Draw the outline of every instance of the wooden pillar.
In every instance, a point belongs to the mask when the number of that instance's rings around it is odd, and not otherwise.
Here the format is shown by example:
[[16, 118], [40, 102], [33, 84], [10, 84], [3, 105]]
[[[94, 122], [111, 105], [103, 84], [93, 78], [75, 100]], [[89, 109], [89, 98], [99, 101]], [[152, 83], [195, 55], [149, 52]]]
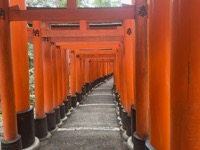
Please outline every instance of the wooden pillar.
[[44, 93], [43, 74], [43, 57], [42, 59], [43, 54], [42, 50], [41, 31], [41, 23], [38, 21], [33, 21], [33, 35], [34, 53], [34, 60], [35, 86], [35, 112], [36, 116], [35, 123], [35, 135], [40, 139], [47, 137], [48, 133], [47, 124], [47, 118], [44, 111]]
[[[149, 9], [150, 14], [149, 15], [149, 99], [150, 113], [149, 111], [150, 117], [150, 144], [156, 149], [169, 150], [170, 148], [170, 90], [170, 0], [162, 0], [164, 1], [157, 0], [153, 1], [155, 2], [151, 1]], [[147, 143], [147, 147], [149, 147], [148, 145]]]
[[148, 135], [148, 127], [149, 97], [148, 88], [149, 84], [148, 77], [148, 58], [147, 37], [147, 0], [136, 0], [135, 4], [136, 6], [136, 11], [135, 9], [136, 14], [137, 14], [135, 19], [136, 25], [136, 77], [136, 127], [136, 131], [133, 135], [134, 148], [137, 150], [144, 150], [145, 148], [145, 141]]
[[82, 100], [82, 95], [81, 80], [82, 77], [81, 72], [81, 60], [80, 55], [76, 55], [76, 91], [77, 101], [80, 103]]
[[[128, 106], [128, 110], [127, 108], [128, 116], [132, 115], [131, 114], [131, 105], [134, 104], [134, 85], [135, 73], [134, 75], [135, 67], [135, 58], [134, 40], [135, 40], [134, 37], [135, 33], [134, 32], [134, 21], [132, 20], [124, 20], [124, 25], [126, 33], [125, 38], [125, 42], [124, 40], [125, 46], [126, 63], [127, 69], [126, 68], [127, 75], [127, 79], [125, 80], [129, 81], [127, 83], [128, 90], [127, 88], [128, 94], [127, 92]], [[130, 30], [133, 33], [129, 33]], [[111, 71], [112, 73], [112, 70]]]
[[[29, 74], [28, 69], [29, 71], [28, 58], [28, 48], [27, 29], [27, 23], [26, 21], [20, 22], [22, 21], [14, 21], [16, 22], [11, 22], [11, 36], [12, 52], [13, 66], [15, 89], [16, 110], [18, 112], [27, 110], [30, 108], [29, 91]], [[13, 0], [10, 2], [10, 6], [18, 5], [22, 8], [20, 9], [26, 9], [25, 2], [24, 0]]]
[[89, 59], [89, 81], [91, 85], [92, 79], [92, 71], [93, 69], [92, 64], [93, 66], [92, 60]]
[[66, 63], [65, 61], [66, 65], [66, 96], [69, 96], [69, 50], [66, 50]]
[[[15, 21], [10, 23], [11, 31], [12, 56], [13, 68], [14, 78], [15, 100], [17, 115], [18, 132], [22, 137], [22, 149], [27, 148], [33, 145], [35, 141], [34, 117], [33, 107], [32, 106], [30, 107], [29, 86], [29, 75], [28, 48], [27, 27], [27, 22], [25, 21]], [[25, 0], [14, 0], [10, 1], [10, 6], [12, 6], [19, 5], [19, 6], [21, 10], [25, 10], [26, 9]], [[38, 145], [40, 143], [39, 142], [37, 138], [36, 141]]]
[[34, 34], [33, 35], [34, 53], [34, 64], [35, 82], [35, 102], [36, 114], [36, 118], [43, 118], [45, 116], [44, 109], [44, 96], [43, 79], [43, 73], [42, 50], [41, 33], [41, 29], [40, 31], [41, 25], [39, 21], [33, 21], [33, 30]]
[[63, 97], [62, 92], [63, 92], [62, 89], [62, 59], [61, 48], [58, 46], [56, 46], [56, 64], [57, 80], [57, 96], [58, 100], [57, 98], [58, 102], [57, 100], [58, 105], [57, 108], [54, 108], [56, 117], [56, 124], [60, 125], [61, 123], [61, 121], [60, 118], [61, 120], [60, 107], [64, 106], [63, 105], [63, 100], [62, 95]]
[[44, 109], [47, 116], [48, 131], [51, 131], [55, 129], [56, 127], [55, 113], [53, 105], [53, 89], [52, 84], [53, 86], [52, 69], [52, 60], [51, 45], [49, 41], [49, 38], [43, 38], [42, 41], [43, 60], [43, 67], [44, 91]]
[[126, 61], [124, 45], [122, 43], [122, 47], [121, 51], [122, 50], [121, 56], [122, 66], [121, 64], [122, 70], [122, 80], [121, 78], [122, 82], [122, 91], [123, 89], [122, 96], [122, 102], [124, 109], [124, 110], [127, 114], [128, 109], [127, 102], [127, 82], [126, 75], [127, 77], [126, 66]]
[[56, 60], [57, 53], [57, 49], [55, 45], [54, 44], [53, 42], [52, 45], [52, 77], [53, 81], [52, 79], [53, 94], [53, 107], [54, 109], [58, 107], [58, 85], [57, 81], [58, 83], [57, 74], [57, 58]]
[[75, 51], [73, 50], [71, 50], [70, 55], [70, 75], [71, 79], [70, 83], [71, 95], [72, 107], [75, 108], [76, 106], [77, 101], [76, 94], [76, 63], [75, 58], [76, 60], [75, 56], [76, 58]]
[[80, 77], [81, 81], [81, 89], [82, 95], [85, 95], [86, 89], [86, 87], [85, 82], [86, 84], [85, 79], [85, 59], [81, 58], [80, 57], [81, 61], [81, 74], [80, 72], [81, 79]]
[[62, 93], [61, 97], [62, 101], [61, 105], [59, 105], [60, 109], [60, 118], [63, 122], [64, 121], [68, 118], [65, 117], [65, 101], [67, 97], [66, 96], [66, 50], [64, 49], [60, 49], [61, 53], [61, 58], [60, 60], [61, 64], [61, 68], [60, 72], [61, 76], [61, 91], [62, 91], [61, 95]]
[[67, 94], [66, 93], [66, 50], [64, 49], [61, 50], [62, 54], [62, 98], [64, 102], [66, 99]]
[[85, 78], [86, 92], [87, 93], [89, 93], [90, 89], [90, 71], [91, 67], [90, 64], [90, 60], [89, 59], [85, 59], [85, 72], [84, 70]]
[[[128, 113], [127, 97], [127, 69], [126, 59], [124, 43], [123, 42], [120, 46], [120, 71], [121, 69], [120, 81], [121, 89], [120, 94], [121, 106], [120, 113], [121, 115], [122, 129], [126, 131], [127, 129], [127, 115], [128, 117], [127, 111]], [[126, 132], [123, 133], [126, 135]], [[127, 141], [127, 138], [126, 139]]]
[[[0, 2], [0, 6], [4, 12], [5, 14], [1, 16], [0, 17], [0, 26], [1, 30], [0, 35], [0, 76], [1, 92], [2, 114], [3, 118], [4, 136], [2, 141], [1, 139], [1, 146], [2, 150], [6, 150], [8, 146], [12, 149], [16, 148], [17, 149], [22, 149], [21, 141], [21, 137], [17, 132], [17, 120], [16, 116], [14, 87], [12, 61], [11, 41], [10, 32], [10, 26], [8, 13], [9, 9], [9, 5], [7, 0], [3, 0], [1, 1]], [[15, 143], [17, 144], [12, 144]]]
[[[123, 69], [122, 64], [122, 48], [120, 44], [119, 52], [118, 57], [119, 55], [119, 79], [120, 85], [119, 83], [120, 87], [120, 92], [119, 90], [120, 94], [121, 105], [123, 105], [123, 73], [122, 67]], [[120, 71], [121, 69], [122, 71]]]
[[199, 109], [200, 111], [200, 100], [199, 102], [200, 94], [200, 63], [199, 59], [200, 53], [199, 49], [200, 33], [200, 19], [199, 15], [197, 15], [199, 11], [200, 3], [198, 0], [192, 0], [190, 1], [182, 0], [178, 2], [177, 1], [171, 2], [172, 10], [172, 19], [171, 26], [172, 24], [171, 41], [171, 76], [170, 105], [170, 126], [171, 132], [170, 139], [171, 145], [170, 150], [180, 149], [183, 150], [189, 149], [194, 150], [199, 150], [200, 144], [197, 139], [200, 137], [199, 131], [200, 125], [200, 119], [196, 119], [200, 117]]
[[116, 63], [115, 67], [116, 69], [116, 73], [114, 77], [116, 78], [116, 91], [119, 95], [120, 91], [120, 73], [119, 60], [119, 50], [117, 50], [116, 55], [116, 59], [115, 57], [116, 61], [115, 60]]
[[[124, 55], [125, 67], [126, 67], [124, 71], [126, 72], [126, 75], [124, 79], [126, 83], [126, 91], [127, 95], [126, 106], [125, 106], [127, 114], [126, 116], [126, 120], [127, 120], [125, 123], [126, 133], [124, 133], [125, 135], [129, 137], [132, 135], [131, 132], [131, 105], [134, 104], [134, 98], [135, 91], [134, 93], [135, 77], [135, 73], [134, 75], [135, 67], [135, 60], [134, 55], [135, 57], [134, 39], [134, 34], [135, 36], [134, 29], [134, 21], [132, 20], [124, 20], [125, 35], [124, 44]], [[110, 68], [109, 73], [113, 72], [111, 71], [112, 67], [110, 64]]]
[[67, 99], [68, 100], [64, 101], [65, 105], [65, 111], [66, 115], [69, 115], [70, 113], [69, 109], [71, 109], [71, 96], [69, 92], [70, 88], [69, 84], [70, 86], [69, 79], [69, 50], [66, 50], [66, 57], [65, 55], [66, 59], [65, 63], [66, 65], [66, 93]]
[[59, 46], [57, 46], [56, 49], [56, 60], [57, 74], [57, 81], [58, 79], [57, 85], [58, 99], [58, 105], [62, 105], [63, 101], [62, 94], [62, 59], [61, 50]]

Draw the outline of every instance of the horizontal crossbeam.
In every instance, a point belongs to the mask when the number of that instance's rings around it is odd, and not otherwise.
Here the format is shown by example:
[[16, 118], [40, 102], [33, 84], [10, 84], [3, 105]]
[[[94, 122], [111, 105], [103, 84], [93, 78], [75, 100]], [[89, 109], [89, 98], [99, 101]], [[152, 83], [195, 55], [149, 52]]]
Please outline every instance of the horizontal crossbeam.
[[27, 8], [27, 10], [17, 10], [14, 6], [13, 10], [11, 6], [9, 13], [9, 17], [10, 21], [36, 21], [34, 20], [41, 21], [47, 21], [52, 23], [56, 21], [67, 22], [79, 22], [79, 20], [86, 20], [89, 22], [107, 22], [105, 21], [111, 22], [115, 21], [117, 22], [121, 22], [125, 19], [134, 19], [134, 6], [129, 6], [129, 7], [109, 8], [79, 8], [75, 9], [59, 8]]
[[[101, 30], [103, 29], [97, 30], [42, 30], [41, 35], [41, 37], [52, 37], [56, 38], [59, 37], [65, 38], [78, 37], [124, 37], [125, 33], [123, 28], [119, 28], [121, 29], [109, 29]], [[33, 35], [33, 30], [32, 28], [28, 28], [28, 35], [30, 39]]]

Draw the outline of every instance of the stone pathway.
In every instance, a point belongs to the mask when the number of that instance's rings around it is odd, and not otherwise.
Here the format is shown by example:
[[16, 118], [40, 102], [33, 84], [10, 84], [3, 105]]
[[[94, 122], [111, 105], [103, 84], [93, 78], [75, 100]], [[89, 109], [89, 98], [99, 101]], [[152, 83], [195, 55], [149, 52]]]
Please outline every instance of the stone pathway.
[[108, 81], [97, 87], [87, 96], [85, 98], [84, 102], [76, 109], [74, 111], [68, 119], [63, 125], [63, 126], [56, 131], [49, 140], [45, 141], [41, 143], [41, 150], [123, 150], [123, 141], [121, 137], [119, 126], [117, 119], [116, 111], [116, 107], [113, 100], [112, 90], [113, 83], [112, 79]]

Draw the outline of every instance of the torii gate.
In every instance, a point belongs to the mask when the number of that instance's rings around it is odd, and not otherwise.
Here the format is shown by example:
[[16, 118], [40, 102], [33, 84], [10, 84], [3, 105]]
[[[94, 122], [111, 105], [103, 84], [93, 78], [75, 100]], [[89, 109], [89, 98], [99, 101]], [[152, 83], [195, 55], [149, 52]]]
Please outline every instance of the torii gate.
[[[113, 8], [111, 13], [110, 8], [109, 10], [109, 15], [104, 15], [108, 13], [107, 9], [97, 9], [99, 10], [92, 9], [88, 9], [76, 10], [75, 7], [75, 1], [68, 1], [68, 9], [64, 10], [60, 9], [55, 9], [51, 11], [47, 9], [42, 10], [42, 9], [39, 11], [34, 9], [24, 10], [20, 10], [16, 7], [13, 7], [9, 9], [9, 15], [8, 17], [7, 15], [5, 20], [9, 19], [9, 21], [25, 21], [29, 20], [30, 21], [39, 20], [44, 21], [48, 21], [52, 23], [55, 21], [66, 21], [66, 17], [64, 20], [60, 14], [68, 13], [67, 14], [73, 13], [74, 18], [68, 18], [68, 16], [66, 16], [68, 21], [73, 21], [82, 20], [93, 21], [93, 20], [102, 22], [101, 21], [101, 20], [110, 22], [111, 20], [114, 21], [121, 21], [125, 19], [129, 19], [133, 18], [134, 14], [134, 11], [133, 6], [128, 7], [124, 8]], [[43, 92], [45, 93], [44, 97], [48, 98], [51, 94], [51, 90], [49, 89], [51, 76], [48, 68], [50, 64], [50, 58], [51, 56], [48, 50], [50, 46], [46, 38], [43, 39], [45, 40], [43, 43], [44, 50], [45, 58], [43, 58], [44, 64], [44, 69], [43, 67], [45, 79], [44, 80], [44, 89], [48, 91], [49, 92]], [[79, 42], [85, 42], [89, 40], [91, 41], [89, 42], [100, 41], [104, 42], [113, 41], [120, 41], [124, 39], [122, 38], [116, 37], [110, 38], [97, 38], [91, 37], [93, 38], [79, 39]], [[52, 46], [51, 51], [54, 51], [54, 49], [58, 49], [56, 51], [56, 60], [59, 60], [62, 56], [62, 51], [60, 56], [59, 47]], [[48, 100], [44, 101], [45, 105], [45, 110], [53, 111], [52, 110], [52, 103]], [[66, 39], [62, 38], [60, 38], [60, 39], [56, 37], [55, 39], [51, 38], [53, 42], [64, 42], [69, 39], [66, 36]], [[39, 18], [35, 19], [33, 13], [43, 14], [43, 18]], [[27, 105], [30, 105], [26, 102], [24, 106], [24, 108], [19, 106], [19, 111], [23, 110], [21, 109], [27, 110], [29, 106]], [[5, 140], [11, 140], [14, 136], [13, 137], [9, 137], [9, 132], [6, 132], [5, 136]], [[4, 2], [2, 2], [7, 14], [8, 10], [8, 3]], [[52, 12], [56, 14], [57, 15], [52, 16], [53, 18], [46, 17], [52, 14]], [[74, 39], [70, 37], [71, 42], [75, 41], [76, 40], [77, 42], [77, 38]], [[130, 36], [131, 32], [131, 28], [128, 29], [128, 33]], [[123, 55], [120, 56], [121, 61], [124, 61]], [[23, 145], [23, 147], [25, 147], [30, 145], [30, 143], [25, 143], [28, 145]], [[120, 12], [120, 15], [116, 15], [116, 12]], [[125, 62], [123, 62], [124, 69], [125, 71]], [[89, 15], [87, 14], [96, 14], [95, 16]], [[121, 49], [124, 49], [122, 44], [119, 45], [121, 45]], [[125, 93], [125, 89], [123, 94], [122, 92], [122, 97]], [[51, 116], [53, 114], [50, 114], [46, 113], [46, 114]], [[5, 21], [4, 23], [5, 23], [9, 24], [10, 23]], [[123, 73], [124, 77], [127, 75]], [[60, 63], [56, 65], [60, 66]], [[123, 87], [127, 87], [124, 85], [123, 83]], [[51, 120], [47, 120], [48, 123]], [[57, 69], [57, 73], [58, 71], [60, 69]], [[45, 14], [47, 15], [45, 18]], [[16, 103], [20, 103], [19, 101]], [[50, 130], [51, 126], [50, 128], [47, 130]], [[33, 144], [34, 140], [32, 140]], [[5, 145], [8, 143], [4, 143]], [[121, 78], [120, 83], [122, 80]], [[92, 12], [95, 11], [94, 13]], [[55, 59], [54, 57], [53, 60]]]
[[[185, 1], [185, 0], [171, 2], [166, 0], [155, 0], [149, 2], [149, 15], [147, 9], [147, 0], [137, 0], [134, 6], [129, 6], [120, 8], [80, 9], [76, 9], [76, 2], [72, 0], [68, 0], [67, 9], [55, 8], [29, 8], [25, 10], [24, 0], [11, 0], [9, 5], [8, 0], [0, 0], [0, 8], [0, 80], [1, 86], [2, 106], [4, 133], [4, 140], [2, 140], [2, 149], [20, 149], [32, 146], [37, 140], [35, 137], [33, 118], [33, 108], [30, 108], [28, 85], [27, 38], [26, 34], [27, 30], [25, 21], [43, 21], [46, 23], [55, 23], [70, 22], [79, 23], [80, 19], [89, 22], [124, 22], [126, 34], [116, 51], [115, 72], [114, 76], [116, 80], [116, 95], [120, 95], [121, 102], [124, 108], [122, 120], [124, 127], [127, 131], [127, 135], [133, 134], [132, 138], [134, 145], [134, 149], [145, 149], [145, 140], [146, 142], [146, 149], [161, 149], [165, 150], [190, 149], [197, 149], [200, 145], [196, 140], [200, 135], [197, 130], [200, 125], [199, 121], [195, 119], [199, 117], [199, 73], [199, 31], [200, 22], [197, 15], [200, 4], [198, 0]], [[45, 79], [40, 73], [37, 77], [41, 77], [36, 81], [40, 86], [40, 90], [36, 91], [36, 95], [43, 91], [45, 100], [36, 100], [36, 112], [41, 112], [36, 116], [41, 116], [40, 120], [45, 118], [45, 110], [52, 112], [54, 107], [58, 106], [58, 102], [62, 103], [64, 101], [55, 97], [53, 101], [45, 99], [51, 97], [61, 86], [61, 81], [66, 80], [64, 70], [66, 70], [64, 63], [68, 61], [69, 51], [61, 51], [59, 45], [55, 46], [46, 41], [34, 38], [42, 45], [46, 57], [41, 58], [41, 52], [37, 51], [37, 65], [38, 73], [41, 68], [44, 72]], [[130, 133], [130, 103], [134, 103], [136, 110], [136, 129], [132, 128]], [[127, 53], [126, 42], [133, 38], [131, 32], [135, 32], [136, 37], [135, 44], [135, 54], [129, 55], [131, 51]], [[126, 79], [131, 76], [127, 70], [130, 64], [135, 64], [131, 72], [136, 75], [132, 75], [133, 81], [133, 89], [129, 91], [130, 83]], [[73, 38], [60, 38], [56, 37], [51, 40], [57, 43], [62, 42], [75, 42]], [[59, 75], [59, 84], [53, 81], [53, 89], [49, 89], [51, 76], [56, 77], [54, 76]], [[90, 38], [80, 39], [79, 42], [97, 42], [100, 38]], [[53, 55], [58, 57], [52, 57], [53, 65], [48, 67], [51, 55], [49, 48], [50, 46]], [[147, 41], [147, 20], [149, 16], [149, 40]], [[100, 39], [101, 43], [114, 41], [109, 38]], [[135, 19], [135, 30], [131, 30], [133, 23], [128, 19]], [[48, 126], [49, 130], [55, 129], [55, 122], [53, 126]], [[44, 80], [44, 89], [49, 92], [44, 92], [41, 83]], [[137, 62], [129, 62], [131, 56]], [[53, 73], [49, 72], [49, 67], [54, 68]], [[53, 118], [54, 113], [46, 114]], [[59, 93], [60, 97], [64, 98], [64, 94]], [[62, 69], [62, 77], [58, 74]], [[150, 141], [146, 140], [150, 133]], [[63, 91], [67, 91], [65, 86], [63, 86]], [[28, 119], [21, 119], [27, 115]], [[22, 134], [22, 145], [21, 138], [18, 133]], [[56, 121], [59, 124], [59, 115]], [[118, 42], [121, 38], [115, 38]], [[54, 121], [49, 118], [48, 122]], [[133, 96], [133, 100], [128, 99]], [[37, 99], [43, 99], [42, 96]], [[149, 45], [149, 51], [148, 49], [147, 42]], [[181, 20], [185, 20], [184, 24]], [[186, 128], [187, 132], [183, 132]], [[179, 138], [181, 134], [183, 138]], [[44, 64], [43, 69], [41, 64]]]

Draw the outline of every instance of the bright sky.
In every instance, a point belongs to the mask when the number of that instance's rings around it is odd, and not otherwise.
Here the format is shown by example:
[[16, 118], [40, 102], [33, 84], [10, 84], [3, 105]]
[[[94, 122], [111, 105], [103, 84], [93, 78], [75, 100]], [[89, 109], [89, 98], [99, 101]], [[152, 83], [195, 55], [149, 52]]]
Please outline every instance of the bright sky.
[[131, 0], [120, 0], [123, 2], [121, 3], [127, 4], [131, 4]]

